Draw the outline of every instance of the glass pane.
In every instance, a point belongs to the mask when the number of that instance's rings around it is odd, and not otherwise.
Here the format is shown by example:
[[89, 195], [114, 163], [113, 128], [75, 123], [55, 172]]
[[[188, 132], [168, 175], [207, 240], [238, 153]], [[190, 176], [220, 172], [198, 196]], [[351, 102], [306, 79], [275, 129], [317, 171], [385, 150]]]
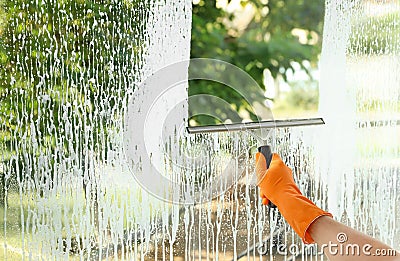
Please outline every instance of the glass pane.
[[[0, 203], [0, 259], [15, 260], [27, 259], [84, 260], [270, 260], [315, 259], [320, 253], [313, 246], [305, 247], [277, 210], [262, 205], [254, 181], [254, 151], [260, 145], [270, 144], [292, 170], [301, 191], [319, 206], [332, 212], [336, 219], [371, 235], [398, 249], [400, 242], [399, 220], [400, 128], [399, 4], [394, 1], [325, 1], [315, 1], [315, 9], [289, 0], [283, 7], [278, 1], [229, 1], [244, 8], [228, 7], [224, 1], [116, 1], [56, 1], [0, 0]], [[187, 133], [186, 127], [191, 119], [196, 124], [222, 123], [275, 118], [312, 117], [315, 113], [323, 117], [327, 125], [276, 129], [268, 133], [263, 144], [254, 134], [246, 131], [194, 134]], [[241, 10], [248, 19], [243, 24], [229, 19], [223, 23], [239, 23], [232, 29], [203, 21], [200, 17], [217, 17]], [[291, 67], [317, 68], [312, 82], [291, 83]], [[268, 90], [268, 83], [282, 83], [285, 76], [289, 85], [285, 100], [265, 103], [273, 92]], [[261, 37], [249, 35], [235, 46], [233, 42], [254, 19]], [[295, 10], [292, 22], [284, 23], [282, 13]], [[292, 107], [311, 98], [310, 103], [298, 112]], [[291, 33], [277, 38], [272, 33], [280, 28]], [[223, 60], [188, 60], [196, 50], [198, 57]], [[225, 92], [221, 83], [233, 85], [236, 92]], [[253, 58], [272, 51], [268, 59], [257, 61]], [[245, 66], [244, 72], [232, 67], [233, 61]], [[209, 87], [203, 80], [223, 82]], [[201, 46], [203, 38], [211, 38], [211, 44]], [[254, 56], [244, 55], [245, 46]], [[211, 116], [192, 119], [194, 114]], [[193, 89], [193, 83], [199, 83], [200, 90]], [[308, 29], [310, 38], [302, 38]], [[301, 16], [311, 10], [313, 15]], [[269, 27], [263, 21], [274, 22]], [[290, 102], [281, 107], [278, 102]]]

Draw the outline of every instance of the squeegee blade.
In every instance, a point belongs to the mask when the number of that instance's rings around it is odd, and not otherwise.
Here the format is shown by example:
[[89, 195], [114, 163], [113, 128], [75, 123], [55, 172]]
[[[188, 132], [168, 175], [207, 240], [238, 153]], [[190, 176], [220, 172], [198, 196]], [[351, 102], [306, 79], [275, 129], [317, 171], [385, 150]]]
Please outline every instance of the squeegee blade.
[[238, 123], [228, 124], [213, 125], [199, 126], [191, 126], [187, 127], [187, 131], [191, 134], [202, 133], [225, 132], [230, 131], [240, 131], [253, 130], [267, 128], [274, 128], [293, 127], [304, 126], [317, 125], [321, 125], [325, 124], [323, 118], [311, 118], [307, 119], [299, 119], [279, 120], [275, 120], [255, 122]]

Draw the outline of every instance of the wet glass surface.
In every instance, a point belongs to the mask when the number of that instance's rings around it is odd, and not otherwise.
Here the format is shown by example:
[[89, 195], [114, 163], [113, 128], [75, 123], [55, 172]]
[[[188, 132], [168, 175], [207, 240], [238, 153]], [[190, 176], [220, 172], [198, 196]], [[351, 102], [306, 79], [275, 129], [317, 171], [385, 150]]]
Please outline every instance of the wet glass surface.
[[[248, 132], [188, 135], [185, 131], [187, 117], [187, 85], [190, 36], [191, 1], [83, 1], [31, 2], [12, 0], [3, 5], [10, 15], [1, 32], [0, 107], [0, 160], [1, 192], [0, 257], [9, 260], [61, 260], [65, 259], [90, 260], [199, 260], [291, 260], [295, 255], [279, 253], [273, 245], [298, 246], [298, 258], [309, 258], [313, 253], [303, 251], [301, 242], [276, 210], [263, 206], [253, 183], [254, 148], [260, 145]], [[399, 249], [400, 188], [400, 67], [399, 6], [397, 2], [346, 1], [342, 3], [327, 0], [323, 50], [321, 57], [320, 112], [327, 124], [323, 126], [278, 129], [267, 141], [292, 169], [302, 192], [323, 208], [332, 212], [336, 218]], [[169, 68], [176, 74], [177, 85], [157, 84], [161, 76], [170, 75]], [[177, 67], [167, 67], [166, 74], [156, 74], [168, 65], [178, 63]]]

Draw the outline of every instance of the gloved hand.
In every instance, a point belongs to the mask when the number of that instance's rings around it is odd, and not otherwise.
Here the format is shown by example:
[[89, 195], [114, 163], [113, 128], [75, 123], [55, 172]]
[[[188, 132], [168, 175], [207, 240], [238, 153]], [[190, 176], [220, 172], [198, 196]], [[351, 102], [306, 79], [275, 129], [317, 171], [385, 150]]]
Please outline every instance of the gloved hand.
[[331, 216], [333, 215], [317, 207], [314, 203], [304, 196], [302, 194], [294, 181], [291, 169], [284, 164], [279, 155], [273, 154], [272, 160], [268, 169], [267, 169], [265, 157], [260, 153], [256, 153], [256, 172], [258, 180], [258, 185], [260, 189], [260, 195], [262, 198], [263, 204], [267, 205], [269, 200], [277, 206], [282, 215], [294, 230], [302, 239], [304, 243], [309, 244], [315, 242], [307, 231], [310, 225], [318, 218], [322, 216]]

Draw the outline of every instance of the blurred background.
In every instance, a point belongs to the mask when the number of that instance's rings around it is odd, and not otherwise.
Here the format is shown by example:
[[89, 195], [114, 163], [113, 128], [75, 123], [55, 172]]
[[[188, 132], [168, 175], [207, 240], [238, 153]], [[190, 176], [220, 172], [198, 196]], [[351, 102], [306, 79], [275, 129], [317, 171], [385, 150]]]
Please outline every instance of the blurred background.
[[[321, 53], [324, 12], [324, 0], [313, 1], [297, 0], [278, 1], [260, 0], [245, 1], [241, 0], [193, 0], [193, 19], [191, 49], [191, 58], [210, 58], [222, 60], [237, 66], [249, 74], [264, 91], [266, 97], [261, 97], [265, 106], [264, 111], [267, 107], [271, 107], [274, 119], [287, 118], [307, 117], [316, 115], [318, 107], [318, 61]], [[230, 88], [220, 84], [204, 80], [190, 81], [189, 96], [197, 94], [208, 94], [217, 96], [231, 104], [231, 109], [235, 111], [245, 120], [256, 120], [251, 104], [246, 103], [240, 95]], [[203, 115], [197, 115], [196, 106], [188, 105], [191, 117], [190, 125], [202, 124], [225, 123], [232, 121], [227, 110], [219, 108], [217, 104], [204, 101], [204, 106], [216, 107], [214, 110], [219, 119]], [[263, 109], [257, 108], [262, 115]], [[265, 119], [269, 116], [258, 115]]]
[[[193, 0], [193, 19], [191, 49], [191, 58], [210, 58], [223, 60], [239, 67], [251, 76], [264, 91], [265, 97], [262, 97], [265, 106], [264, 110], [257, 107], [259, 114], [268, 114], [270, 107], [275, 119], [298, 118], [316, 116], [318, 111], [319, 91], [319, 62], [322, 46], [323, 25], [325, 4], [323, 0], [310, 1], [295, 0]], [[369, 56], [372, 60], [392, 51], [400, 34], [398, 26], [392, 27], [387, 25], [395, 24], [399, 17], [397, 10], [398, 1], [380, 1], [366, 0], [358, 2], [363, 18], [354, 18], [351, 25], [352, 34], [347, 45], [347, 54], [357, 53], [358, 57]], [[253, 105], [246, 103], [238, 93], [220, 84], [203, 80], [190, 81], [189, 96], [197, 94], [209, 94], [217, 96], [231, 104], [230, 110], [237, 112], [243, 120], [257, 120], [252, 110]], [[231, 112], [205, 100], [203, 105], [213, 108], [218, 118], [197, 114], [196, 107], [189, 100], [189, 112], [191, 116], [190, 125], [225, 123], [232, 122]], [[360, 106], [375, 107], [380, 103], [378, 98]], [[364, 67], [372, 62], [360, 59], [357, 66]], [[382, 89], [376, 87], [374, 92], [377, 98]], [[272, 115], [257, 115], [269, 119]]]

